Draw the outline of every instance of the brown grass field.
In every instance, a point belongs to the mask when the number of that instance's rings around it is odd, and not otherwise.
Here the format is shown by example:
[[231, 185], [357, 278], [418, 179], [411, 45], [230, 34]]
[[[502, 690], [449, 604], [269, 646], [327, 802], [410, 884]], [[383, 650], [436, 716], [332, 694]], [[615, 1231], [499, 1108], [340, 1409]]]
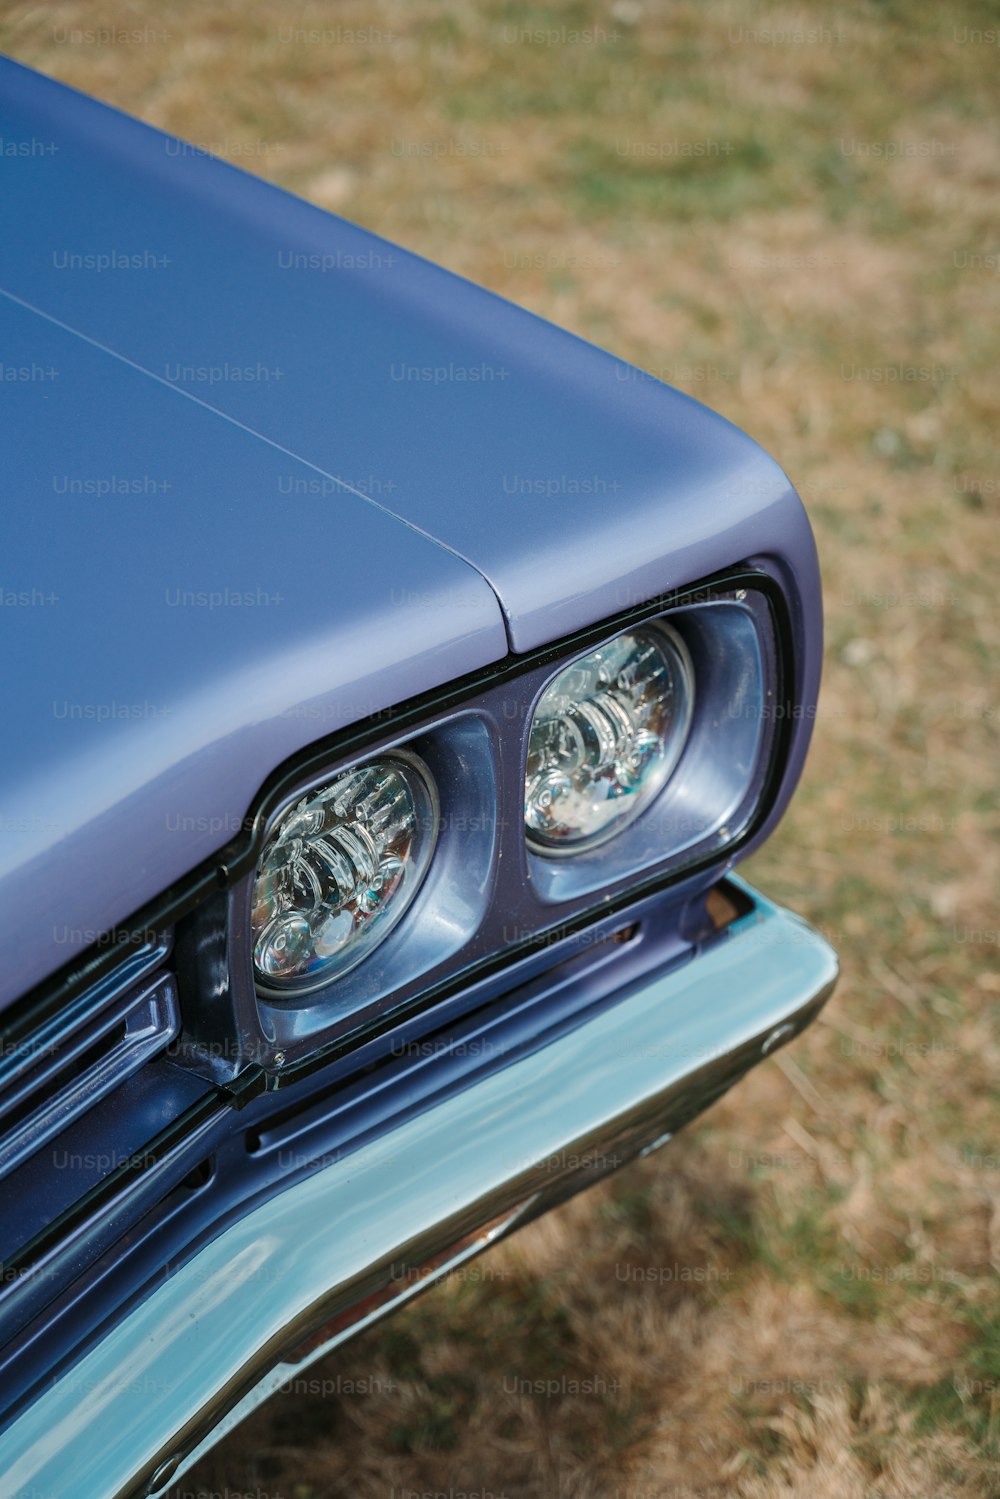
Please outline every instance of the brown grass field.
[[[3, 50], [266, 176], [575, 330], [715, 406], [775, 453], [806, 499], [821, 547], [828, 623], [826, 674], [811, 760], [791, 812], [747, 874], [822, 929], [842, 952], [843, 980], [821, 1024], [750, 1077], [667, 1149], [550, 1215], [313, 1370], [223, 1443], [175, 1494], [278, 1499], [462, 1499], [940, 1499], [1000, 1495], [1000, 1138], [998, 1127], [1000, 642], [997, 429], [1000, 388], [1000, 9], [983, 3], [760, 7], [738, 0], [630, 0], [531, 7], [502, 0], [316, 5], [211, 0], [165, 7], [149, 4], [5, 4], [0, 25]], [[105, 42], [83, 34], [99, 25], [140, 29], [138, 40]]]

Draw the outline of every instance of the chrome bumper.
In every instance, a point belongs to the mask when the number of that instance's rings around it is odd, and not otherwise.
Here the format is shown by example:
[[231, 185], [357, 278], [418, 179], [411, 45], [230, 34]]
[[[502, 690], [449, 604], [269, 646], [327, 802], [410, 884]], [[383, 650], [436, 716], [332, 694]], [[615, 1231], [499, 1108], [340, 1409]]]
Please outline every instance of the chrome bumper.
[[837, 957], [827, 943], [798, 918], [751, 891], [754, 909], [685, 963], [623, 990], [614, 1003], [538, 1050], [524, 1054], [270, 1199], [227, 1228], [158, 1286], [0, 1436], [0, 1463], [7, 1493], [100, 1499], [162, 1492], [222, 1434], [305, 1365], [505, 1232], [633, 1156], [663, 1142], [760, 1059], [802, 1029], [822, 1006], [837, 977]]

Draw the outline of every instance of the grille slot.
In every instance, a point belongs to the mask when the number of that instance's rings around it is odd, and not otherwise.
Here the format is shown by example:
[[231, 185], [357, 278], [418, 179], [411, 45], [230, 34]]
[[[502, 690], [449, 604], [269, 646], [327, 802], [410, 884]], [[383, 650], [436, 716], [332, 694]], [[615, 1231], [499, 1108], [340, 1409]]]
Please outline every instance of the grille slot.
[[111, 978], [83, 995], [65, 1014], [55, 1017], [20, 1042], [7, 1042], [0, 1057], [0, 1175], [13, 1169], [174, 1039], [180, 1029], [176, 987], [170, 974], [124, 984]]

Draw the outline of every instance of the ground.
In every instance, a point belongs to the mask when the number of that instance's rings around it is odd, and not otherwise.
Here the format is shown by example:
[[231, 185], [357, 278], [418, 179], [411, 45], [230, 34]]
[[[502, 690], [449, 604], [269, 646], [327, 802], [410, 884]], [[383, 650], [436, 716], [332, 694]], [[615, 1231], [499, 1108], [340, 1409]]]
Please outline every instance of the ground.
[[792, 810], [746, 874], [819, 927], [842, 952], [843, 980], [821, 1023], [747, 1079], [672, 1145], [529, 1229], [320, 1366], [222, 1444], [176, 1492], [281, 1499], [402, 1499], [427, 1492], [500, 1499], [943, 1499], [1000, 1494], [1000, 1139], [998, 1133], [1000, 622], [996, 601], [1000, 473], [993, 462], [1000, 390], [1000, 12], [986, 4], [879, 3], [763, 9], [749, 3], [467, 4], [151, 3], [2, 5], [2, 49], [443, 263], [628, 358], [722, 411], [776, 455], [804, 495], [820, 542], [827, 615], [826, 673], [811, 756]]

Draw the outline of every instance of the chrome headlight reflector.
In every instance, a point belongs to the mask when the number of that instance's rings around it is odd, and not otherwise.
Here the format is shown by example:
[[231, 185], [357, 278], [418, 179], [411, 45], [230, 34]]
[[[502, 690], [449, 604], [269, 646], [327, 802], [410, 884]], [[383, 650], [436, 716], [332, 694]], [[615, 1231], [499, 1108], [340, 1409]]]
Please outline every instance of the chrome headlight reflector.
[[693, 672], [690, 656], [679, 634], [670, 625], [660, 622], [628, 631], [569, 665], [554, 678], [539, 700], [531, 723], [525, 784], [525, 826], [529, 843], [543, 854], [575, 853], [613, 836], [652, 802], [676, 765], [687, 740], [693, 704]]
[[437, 831], [437, 797], [429, 772], [414, 755], [390, 752], [348, 771], [302, 797], [278, 819], [270, 834], [257, 868], [252, 897], [253, 962], [256, 985], [263, 992], [281, 996], [315, 990], [353, 967], [387, 936], [410, 904], [429, 865]]

